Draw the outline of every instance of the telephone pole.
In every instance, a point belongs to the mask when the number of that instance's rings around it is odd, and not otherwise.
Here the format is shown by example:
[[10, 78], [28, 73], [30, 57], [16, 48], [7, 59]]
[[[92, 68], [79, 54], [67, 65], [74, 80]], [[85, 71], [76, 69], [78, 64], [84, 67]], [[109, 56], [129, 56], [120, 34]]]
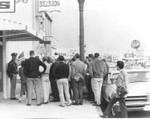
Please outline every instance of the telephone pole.
[[79, 29], [80, 33], [79, 36], [80, 48], [80, 52], [81, 60], [84, 61], [85, 56], [84, 55], [84, 51], [85, 53], [84, 48], [84, 18], [83, 18], [84, 4], [85, 0], [78, 0], [79, 6], [79, 14], [80, 12], [79, 20], [80, 24], [79, 22]]

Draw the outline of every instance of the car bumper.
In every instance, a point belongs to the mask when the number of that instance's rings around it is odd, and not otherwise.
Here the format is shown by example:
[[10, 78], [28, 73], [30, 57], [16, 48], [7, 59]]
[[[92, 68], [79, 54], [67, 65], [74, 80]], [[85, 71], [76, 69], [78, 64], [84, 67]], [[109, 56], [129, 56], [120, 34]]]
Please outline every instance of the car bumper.
[[[150, 111], [150, 102], [140, 103], [141, 102], [137, 103], [127, 103], [126, 105], [127, 107], [127, 111]], [[120, 112], [120, 108], [119, 103], [116, 103], [113, 108], [114, 111], [116, 112]]]

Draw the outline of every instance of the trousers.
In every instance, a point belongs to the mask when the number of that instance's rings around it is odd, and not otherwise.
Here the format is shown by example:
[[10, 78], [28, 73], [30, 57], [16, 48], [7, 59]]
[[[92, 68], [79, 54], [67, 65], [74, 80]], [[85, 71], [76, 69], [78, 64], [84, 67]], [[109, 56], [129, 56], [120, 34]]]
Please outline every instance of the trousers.
[[60, 99], [59, 98], [59, 94], [57, 84], [55, 80], [53, 79], [54, 80], [50, 80], [50, 84], [52, 92], [52, 96], [54, 97], [54, 100], [59, 101]]
[[40, 104], [42, 101], [42, 96], [44, 95], [41, 95], [43, 90], [42, 88], [42, 84], [40, 78], [27, 78], [27, 82], [28, 96], [28, 104], [31, 104], [32, 96], [33, 89], [35, 89], [36, 97], [37, 104]]
[[44, 101], [44, 102], [48, 102], [49, 100], [50, 90], [51, 92], [50, 86], [49, 75], [47, 74], [43, 74], [41, 78], [43, 87]]
[[110, 101], [104, 113], [104, 115], [105, 115], [109, 116], [111, 113], [113, 105], [118, 101], [119, 101], [121, 113], [121, 117], [123, 118], [127, 118], [128, 117], [126, 104], [125, 103], [125, 98], [119, 98], [113, 97]]
[[96, 104], [100, 105], [101, 103], [101, 91], [103, 80], [103, 78], [92, 78], [91, 82], [92, 80], [92, 89], [94, 93], [94, 98], [96, 102]]
[[94, 100], [94, 94], [92, 88], [91, 81], [91, 77], [88, 75], [86, 75], [85, 78], [86, 82], [86, 86], [88, 90], [88, 96], [89, 100]]
[[82, 105], [83, 101], [83, 81], [77, 81], [74, 79], [72, 79], [73, 87], [73, 92], [75, 100], [75, 103], [80, 104], [81, 103]]
[[10, 98], [15, 98], [15, 93], [16, 87], [17, 75], [15, 74], [13, 74], [12, 78], [10, 80], [11, 85], [10, 92]]
[[71, 102], [69, 91], [69, 87], [68, 80], [67, 78], [62, 78], [64, 79], [59, 79], [58, 78], [57, 83], [59, 94], [61, 106], [62, 105], [66, 104], [65, 103], [64, 93], [65, 93], [65, 97], [66, 97], [67, 104], [70, 104]]

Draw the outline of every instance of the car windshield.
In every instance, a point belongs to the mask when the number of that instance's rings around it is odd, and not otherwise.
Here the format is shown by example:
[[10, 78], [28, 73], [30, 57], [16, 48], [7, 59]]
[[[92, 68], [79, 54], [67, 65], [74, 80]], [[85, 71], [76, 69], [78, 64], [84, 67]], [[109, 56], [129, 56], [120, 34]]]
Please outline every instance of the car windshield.
[[130, 83], [141, 82], [150, 82], [150, 72], [129, 72], [128, 75], [129, 81]]
[[[141, 72], [128, 72], [129, 83], [142, 82], [150, 82], [150, 71], [145, 71]], [[114, 79], [116, 79], [118, 77], [118, 73], [114, 73], [111, 78]], [[110, 75], [112, 74], [109, 74], [109, 78], [110, 80]], [[109, 83], [109, 80], [108, 81]]]

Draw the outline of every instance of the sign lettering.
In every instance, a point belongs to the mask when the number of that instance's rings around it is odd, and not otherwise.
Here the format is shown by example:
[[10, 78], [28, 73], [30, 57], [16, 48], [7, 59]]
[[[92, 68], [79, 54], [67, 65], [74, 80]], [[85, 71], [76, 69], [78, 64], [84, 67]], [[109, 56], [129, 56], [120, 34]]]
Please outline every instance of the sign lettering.
[[15, 0], [4, 0], [0, 1], [0, 13], [8, 13], [15, 12]]
[[55, 11], [60, 11], [60, 0], [39, 0], [39, 11], [50, 11], [48, 12]]
[[0, 2], [0, 9], [9, 9], [10, 7], [10, 2], [9, 1], [3, 2], [4, 1]]

